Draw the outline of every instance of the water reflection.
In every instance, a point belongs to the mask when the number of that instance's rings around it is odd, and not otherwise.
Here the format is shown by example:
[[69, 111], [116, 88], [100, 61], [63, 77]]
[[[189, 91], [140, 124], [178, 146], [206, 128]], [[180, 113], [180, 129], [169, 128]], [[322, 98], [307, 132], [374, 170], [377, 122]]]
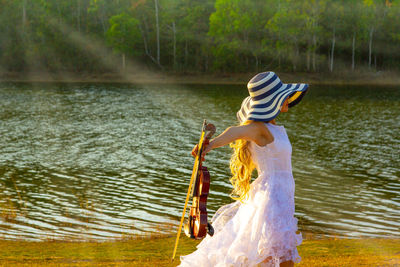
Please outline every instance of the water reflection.
[[[198, 139], [203, 117], [213, 122], [219, 132], [236, 122], [235, 114], [247, 92], [243, 86], [146, 86], [90, 84], [0, 84], [0, 206], [1, 210], [0, 237], [7, 239], [41, 240], [46, 239], [107, 239], [160, 230], [159, 225], [171, 224], [176, 227], [182, 210], [193, 161], [189, 152]], [[279, 117], [279, 123], [285, 125], [293, 146], [293, 165], [296, 182], [296, 215], [299, 219], [299, 230], [350, 236], [399, 236], [400, 206], [399, 111], [400, 93], [397, 88], [313, 87], [301, 104]], [[212, 176], [211, 194], [208, 200], [210, 217], [220, 205], [230, 202], [229, 165], [230, 149], [226, 147], [210, 152], [206, 162]]]

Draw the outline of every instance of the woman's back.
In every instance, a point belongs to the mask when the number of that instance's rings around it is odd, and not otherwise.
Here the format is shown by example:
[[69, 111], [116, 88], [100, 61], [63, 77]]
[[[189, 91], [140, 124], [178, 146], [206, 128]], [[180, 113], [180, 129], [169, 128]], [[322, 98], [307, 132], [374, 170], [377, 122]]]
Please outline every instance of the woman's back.
[[274, 137], [274, 141], [266, 146], [259, 146], [255, 143], [251, 141], [250, 150], [252, 155], [252, 159], [256, 166], [259, 177], [263, 174], [268, 174], [269, 176], [280, 175], [284, 173], [292, 175], [291, 158], [292, 148], [284, 127], [276, 125], [269, 123], [265, 123], [266, 126]]

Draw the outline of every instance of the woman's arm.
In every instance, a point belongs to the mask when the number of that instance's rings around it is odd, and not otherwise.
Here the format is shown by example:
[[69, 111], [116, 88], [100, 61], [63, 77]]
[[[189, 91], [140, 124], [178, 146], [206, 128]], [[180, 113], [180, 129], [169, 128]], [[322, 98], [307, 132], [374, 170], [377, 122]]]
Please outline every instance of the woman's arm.
[[[263, 122], [251, 122], [250, 124], [238, 126], [234, 126], [228, 127], [225, 131], [215, 138], [205, 147], [204, 154], [208, 153], [212, 149], [224, 146], [238, 139], [250, 140], [255, 142], [257, 145], [264, 146], [270, 143], [274, 140], [272, 135], [267, 128]], [[196, 145], [192, 151], [192, 155], [196, 155], [198, 149]]]
[[221, 147], [226, 145], [238, 139], [247, 139], [248, 125], [244, 125], [240, 126], [233, 126], [229, 127], [223, 132], [218, 136], [210, 141], [209, 145], [206, 147], [205, 151], [206, 153], [215, 148]]

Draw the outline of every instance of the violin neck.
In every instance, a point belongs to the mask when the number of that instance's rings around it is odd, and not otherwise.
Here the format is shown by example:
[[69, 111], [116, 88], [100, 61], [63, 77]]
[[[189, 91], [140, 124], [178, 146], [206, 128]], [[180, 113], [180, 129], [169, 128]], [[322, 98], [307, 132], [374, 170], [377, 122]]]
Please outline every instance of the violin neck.
[[199, 169], [201, 169], [202, 165], [202, 161], [201, 161], [204, 148], [204, 144], [206, 140], [207, 142], [215, 132], [216, 130], [214, 125], [212, 124], [207, 124], [206, 120], [204, 118], [200, 139], [198, 145], [198, 152], [195, 161], [193, 169], [192, 176], [195, 180], [195, 181], [192, 188], [191, 194], [192, 198], [196, 193], [198, 189], [197, 187], [198, 183], [199, 175]]
[[203, 122], [201, 134], [200, 139], [198, 145], [198, 152], [196, 156], [194, 165], [192, 173], [192, 176], [194, 176], [195, 181], [192, 188], [191, 192], [191, 196], [192, 198], [195, 196], [198, 189], [199, 169], [201, 168], [202, 164], [201, 160], [202, 156], [204, 142], [208, 136], [209, 139], [208, 133], [206, 137], [207, 123], [205, 119], [204, 118]]

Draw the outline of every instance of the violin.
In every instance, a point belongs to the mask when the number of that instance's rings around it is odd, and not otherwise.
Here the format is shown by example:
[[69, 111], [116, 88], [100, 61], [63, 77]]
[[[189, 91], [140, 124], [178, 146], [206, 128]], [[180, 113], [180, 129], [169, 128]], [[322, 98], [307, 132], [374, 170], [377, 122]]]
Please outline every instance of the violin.
[[186, 224], [184, 226], [184, 231], [187, 236], [194, 239], [202, 239], [208, 234], [213, 237], [214, 231], [212, 226], [208, 221], [206, 205], [208, 195], [210, 186], [210, 175], [207, 168], [202, 165], [203, 152], [211, 137], [215, 133], [216, 129], [214, 125], [210, 123], [208, 125], [205, 119], [203, 123], [201, 136], [198, 145], [198, 151], [195, 160], [192, 173], [184, 208], [179, 228], [172, 259], [174, 259], [185, 214], [190, 195], [192, 199], [192, 204]]
[[201, 239], [205, 237], [207, 233], [212, 237], [214, 233], [214, 230], [208, 220], [206, 206], [207, 199], [209, 191], [210, 183], [210, 175], [206, 166], [202, 166], [202, 155], [206, 145], [208, 146], [209, 140], [216, 130], [214, 124], [207, 124], [204, 119], [202, 133], [208, 132], [203, 141], [201, 138], [198, 147], [198, 152], [196, 156], [196, 160], [192, 174], [196, 178], [195, 182], [191, 191], [192, 203], [188, 220], [184, 227], [184, 231], [187, 236], [194, 239]]

